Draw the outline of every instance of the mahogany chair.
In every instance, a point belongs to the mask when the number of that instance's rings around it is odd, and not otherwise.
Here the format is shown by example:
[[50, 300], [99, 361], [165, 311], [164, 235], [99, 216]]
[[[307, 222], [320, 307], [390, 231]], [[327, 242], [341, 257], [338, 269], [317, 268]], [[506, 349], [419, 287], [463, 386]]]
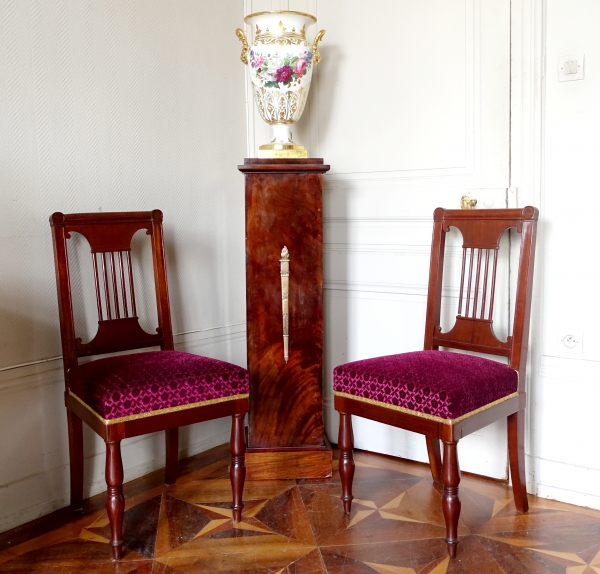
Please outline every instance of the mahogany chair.
[[[352, 456], [353, 440], [351, 414], [425, 435], [433, 480], [443, 482], [442, 506], [446, 524], [446, 540], [449, 556], [455, 557], [458, 543], [457, 530], [461, 505], [458, 494], [460, 477], [457, 449], [459, 439], [504, 417], [508, 418], [508, 444], [513, 493], [517, 510], [527, 513], [528, 507], [524, 469], [524, 410], [526, 405], [525, 382], [535, 245], [538, 210], [532, 206], [521, 209], [473, 210], [435, 210], [425, 330], [424, 350], [357, 361], [335, 367], [333, 376], [334, 404], [340, 415], [339, 442], [340, 455], [339, 468], [342, 485], [342, 498], [346, 514], [351, 510], [354, 464]], [[494, 333], [492, 317], [496, 284], [497, 262], [501, 236], [508, 228], [515, 228], [521, 237], [520, 254], [512, 334], [506, 341], [499, 340]], [[456, 322], [445, 334], [440, 326], [443, 264], [446, 235], [451, 227], [458, 228], [463, 238], [461, 281]], [[440, 350], [441, 347], [507, 357], [508, 365], [477, 356]], [[444, 447], [442, 464], [440, 439]]]
[[[50, 218], [53, 239], [66, 389], [65, 398], [68, 419], [71, 491], [71, 508], [82, 508], [83, 488], [83, 421], [105, 440], [106, 446], [107, 511], [110, 522], [113, 559], [118, 561], [122, 555], [122, 527], [124, 510], [123, 471], [120, 444], [123, 439], [162, 430], [166, 431], [165, 484], [173, 484], [177, 476], [178, 454], [178, 427], [226, 416], [232, 416], [230, 476], [233, 494], [232, 518], [235, 523], [241, 519], [245, 466], [244, 416], [248, 409], [249, 382], [247, 370], [226, 362], [174, 350], [163, 242], [162, 211], [147, 212], [70, 214], [54, 213]], [[92, 340], [86, 343], [76, 336], [67, 243], [74, 232], [83, 235], [91, 247], [93, 275], [98, 316], [98, 329]], [[134, 233], [144, 229], [151, 243], [158, 323], [156, 333], [146, 333], [138, 321], [132, 267], [131, 244]], [[160, 346], [160, 351], [145, 351], [101, 358], [79, 364], [79, 358], [84, 357]]]

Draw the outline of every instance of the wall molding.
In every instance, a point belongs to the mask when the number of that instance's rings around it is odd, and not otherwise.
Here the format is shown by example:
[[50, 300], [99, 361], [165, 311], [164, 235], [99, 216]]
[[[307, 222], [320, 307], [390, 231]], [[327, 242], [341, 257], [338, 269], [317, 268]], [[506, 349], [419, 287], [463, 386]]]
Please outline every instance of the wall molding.
[[379, 244], [364, 243], [324, 243], [324, 253], [344, 253], [371, 254], [375, 253], [391, 255], [397, 254], [425, 256], [429, 259], [431, 252], [431, 248], [423, 246], [415, 246], [397, 243]]
[[[377, 293], [403, 296], [404, 295], [415, 296], [423, 298], [427, 298], [428, 284], [412, 284], [386, 283], [366, 282], [346, 280], [324, 280], [324, 289], [327, 291], [334, 291], [364, 293]], [[442, 295], [443, 297], [459, 299], [459, 290], [451, 288], [443, 288]]]
[[239, 339], [241, 337], [245, 337], [246, 329], [246, 322], [240, 322], [240, 323], [198, 330], [174, 335], [174, 342], [176, 350], [184, 350], [185, 347], [196, 345], [201, 346], [210, 342], [225, 342], [229, 340]]
[[[405, 255], [425, 256], [428, 260], [431, 255], [431, 246], [417, 245], [402, 243], [371, 244], [366, 242], [360, 243], [342, 243], [324, 242], [324, 253], [368, 254]], [[454, 247], [447, 245], [445, 251], [445, 258], [462, 258], [463, 252], [462, 247]]]
[[50, 385], [63, 380], [63, 370], [62, 357], [36, 364], [19, 367], [9, 370], [0, 373], [0, 395], [8, 393], [19, 392], [25, 392], [43, 386]]
[[410, 295], [422, 297], [426, 297], [427, 293], [427, 285], [405, 284], [385, 283], [365, 282], [346, 280], [324, 280], [324, 290], [363, 293], [380, 293], [398, 295]]
[[[59, 380], [63, 382], [63, 371], [62, 356], [48, 360], [42, 360], [36, 363], [18, 366], [0, 371], [0, 394], [16, 392], [23, 392], [43, 386], [54, 384]], [[209, 344], [221, 344], [238, 340], [245, 336], [246, 330], [245, 323], [231, 325], [206, 329], [174, 335], [175, 346], [176, 350], [187, 350], [191, 352], [191, 348], [200, 348]]]
[[540, 365], [537, 373], [540, 378], [567, 381], [575, 379], [583, 381], [593, 381], [600, 379], [600, 360], [586, 358], [581, 355], [574, 355], [570, 357], [564, 356], [541, 355]]
[[433, 219], [432, 214], [428, 215], [407, 215], [385, 216], [352, 216], [342, 217], [338, 216], [324, 217], [323, 220], [324, 225], [381, 225], [390, 224], [394, 225], [412, 223], [424, 224], [433, 227]]

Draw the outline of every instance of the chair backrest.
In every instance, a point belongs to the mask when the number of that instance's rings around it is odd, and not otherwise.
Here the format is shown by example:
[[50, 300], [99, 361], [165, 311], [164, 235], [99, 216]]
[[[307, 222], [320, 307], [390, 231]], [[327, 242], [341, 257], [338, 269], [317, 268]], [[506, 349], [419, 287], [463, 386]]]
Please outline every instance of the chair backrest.
[[[63, 354], [65, 372], [77, 364], [78, 357], [158, 346], [166, 350], [173, 350], [173, 342], [163, 242], [162, 213], [159, 209], [151, 212], [132, 212], [72, 214], [54, 213], [50, 218], [53, 241]], [[86, 344], [76, 336], [67, 242], [73, 233], [78, 233], [85, 237], [90, 245], [98, 316], [98, 329], [93, 339]], [[148, 333], [140, 326], [137, 313], [131, 255], [131, 244], [134, 234], [140, 230], [145, 230], [151, 241], [158, 320], [158, 326], [154, 334]]]
[[[524, 380], [528, 342], [537, 221], [539, 214], [537, 208], [531, 206], [520, 209], [448, 210], [441, 208], [435, 209], [424, 348], [428, 350], [445, 347], [508, 357], [511, 367], [519, 371], [521, 384]], [[492, 316], [495, 302], [497, 266], [501, 235], [509, 228], [514, 228], [521, 236], [521, 240], [512, 333], [505, 342], [500, 340], [494, 334]], [[442, 294], [442, 284], [446, 235], [451, 227], [457, 228], [462, 234], [463, 243], [458, 312], [454, 326], [444, 334], [440, 325]]]

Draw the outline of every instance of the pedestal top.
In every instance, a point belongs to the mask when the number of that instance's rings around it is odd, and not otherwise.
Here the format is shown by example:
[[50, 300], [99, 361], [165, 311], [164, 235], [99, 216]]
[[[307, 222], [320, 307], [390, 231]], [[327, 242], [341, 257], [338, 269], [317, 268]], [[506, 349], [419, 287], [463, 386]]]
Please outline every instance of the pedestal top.
[[308, 172], [319, 173], [324, 173], [330, 170], [330, 166], [324, 163], [322, 158], [283, 159], [269, 158], [263, 159], [261, 158], [244, 158], [244, 165], [238, 165], [238, 169], [244, 173], [304, 173]]

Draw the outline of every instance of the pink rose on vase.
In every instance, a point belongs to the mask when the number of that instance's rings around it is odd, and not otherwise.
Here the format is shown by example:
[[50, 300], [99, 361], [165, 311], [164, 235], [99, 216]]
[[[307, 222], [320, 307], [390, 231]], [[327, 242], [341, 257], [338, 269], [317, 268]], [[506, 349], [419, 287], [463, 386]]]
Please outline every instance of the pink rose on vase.
[[255, 66], [257, 67], [261, 67], [265, 60], [266, 59], [265, 56], [261, 55], [255, 59]]
[[306, 69], [306, 62], [303, 58], [299, 58], [296, 62], [296, 64], [295, 73], [299, 75], [303, 75]]
[[286, 65], [276, 70], [275, 76], [275, 80], [284, 84], [289, 81], [293, 73], [292, 68]]

